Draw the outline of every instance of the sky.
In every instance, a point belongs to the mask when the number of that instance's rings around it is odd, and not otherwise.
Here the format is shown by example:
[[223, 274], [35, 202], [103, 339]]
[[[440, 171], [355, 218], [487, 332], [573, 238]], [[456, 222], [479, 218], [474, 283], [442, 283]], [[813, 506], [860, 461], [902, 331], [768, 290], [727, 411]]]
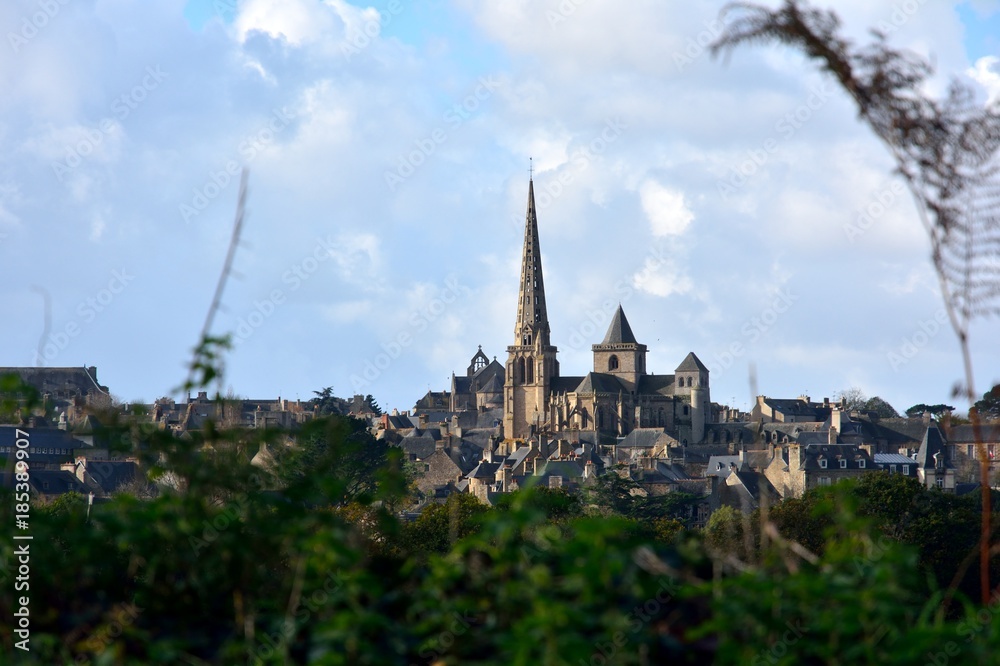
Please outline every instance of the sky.
[[[390, 0], [358, 4], [334, 0], [10, 0], [0, 3], [0, 246], [0, 366], [97, 366], [99, 380], [124, 402], [178, 395], [229, 248], [242, 168], [249, 170], [245, 222], [212, 333], [233, 335], [221, 389], [246, 397], [306, 399], [325, 386], [341, 396], [371, 393], [384, 409], [409, 409], [428, 390], [447, 390], [452, 372], [463, 373], [478, 348], [504, 363], [513, 332], [530, 162], [533, 171], [551, 335], [564, 375], [583, 375], [620, 302], [655, 374], [670, 374], [691, 350], [710, 367], [712, 400], [748, 410], [755, 395], [829, 397], [855, 386], [902, 411], [916, 403], [964, 405], [951, 392], [963, 375], [959, 345], [945, 318], [925, 232], [885, 149], [860, 122], [848, 98], [799, 54], [777, 46], [747, 48], [714, 60], [703, 46], [718, 34], [721, 2], [578, 0]], [[850, 38], [866, 42], [871, 27], [881, 27], [892, 44], [932, 58], [939, 72], [928, 88], [939, 93], [953, 76], [976, 86], [983, 102], [1000, 98], [1000, 0], [965, 2], [831, 0]], [[1000, 321], [977, 320], [970, 331], [978, 393], [1000, 380]]]

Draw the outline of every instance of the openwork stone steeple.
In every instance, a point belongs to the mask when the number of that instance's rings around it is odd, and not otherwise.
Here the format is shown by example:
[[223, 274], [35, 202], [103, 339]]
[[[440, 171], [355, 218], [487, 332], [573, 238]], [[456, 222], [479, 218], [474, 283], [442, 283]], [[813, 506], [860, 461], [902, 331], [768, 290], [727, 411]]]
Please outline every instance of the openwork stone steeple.
[[534, 345], [536, 338], [542, 345], [549, 346], [549, 327], [546, 307], [536, 211], [533, 190], [533, 180], [530, 180], [528, 198], [519, 292], [518, 309], [514, 332], [516, 345]]

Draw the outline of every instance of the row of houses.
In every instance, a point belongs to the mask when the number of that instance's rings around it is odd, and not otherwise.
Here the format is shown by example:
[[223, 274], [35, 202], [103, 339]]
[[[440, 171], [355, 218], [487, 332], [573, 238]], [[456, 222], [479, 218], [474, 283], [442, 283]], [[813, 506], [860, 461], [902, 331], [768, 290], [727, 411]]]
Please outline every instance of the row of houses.
[[[953, 493], [966, 493], [977, 487], [977, 466], [982, 458], [971, 426], [934, 421], [929, 414], [914, 418], [882, 418], [870, 413], [844, 411], [844, 402], [813, 401], [807, 396], [791, 399], [758, 398], [756, 407], [739, 422], [728, 422], [709, 429], [714, 435], [698, 446], [683, 445], [664, 428], [635, 428], [609, 446], [539, 433], [524, 440], [504, 440], [499, 423], [500, 409], [481, 409], [452, 412], [430, 409], [425, 395], [412, 414], [389, 415], [374, 424], [381, 437], [389, 437], [402, 448], [419, 475], [417, 484], [427, 501], [439, 501], [453, 492], [468, 492], [491, 504], [499, 494], [522, 488], [528, 483], [574, 490], [590, 484], [596, 476], [611, 471], [629, 476], [650, 496], [682, 491], [703, 497], [695, 523], [703, 522], [714, 509], [726, 504], [747, 512], [766, 502], [801, 496], [805, 491], [877, 470], [915, 478], [927, 487]], [[985, 459], [996, 479], [994, 454], [1000, 446], [1000, 422], [983, 426]]]

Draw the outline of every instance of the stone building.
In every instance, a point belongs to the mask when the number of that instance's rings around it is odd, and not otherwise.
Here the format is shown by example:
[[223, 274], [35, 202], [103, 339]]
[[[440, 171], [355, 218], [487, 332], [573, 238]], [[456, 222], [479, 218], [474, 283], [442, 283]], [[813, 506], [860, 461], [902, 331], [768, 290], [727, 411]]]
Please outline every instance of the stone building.
[[702, 443], [707, 424], [712, 421], [708, 368], [691, 352], [671, 374], [649, 374], [646, 365], [646, 345], [638, 342], [620, 305], [614, 314], [604, 339], [593, 347], [593, 370], [582, 377], [561, 375], [556, 346], [551, 345], [532, 180], [529, 186], [517, 312], [514, 328], [514, 344], [509, 346], [503, 384], [503, 437], [508, 440], [524, 440], [536, 433], [558, 433], [571, 440], [607, 444], [627, 435], [636, 428], [660, 428], [684, 445]]

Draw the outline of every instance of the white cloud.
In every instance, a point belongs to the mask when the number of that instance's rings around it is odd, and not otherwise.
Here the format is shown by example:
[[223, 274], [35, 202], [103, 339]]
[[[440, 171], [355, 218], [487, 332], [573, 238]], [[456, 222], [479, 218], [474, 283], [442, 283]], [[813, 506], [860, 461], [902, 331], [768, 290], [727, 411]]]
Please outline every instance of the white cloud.
[[676, 236], [683, 234], [695, 217], [688, 207], [683, 192], [662, 185], [651, 178], [642, 184], [639, 191], [643, 209], [649, 221], [652, 233], [655, 237]]
[[993, 56], [984, 56], [976, 61], [972, 67], [965, 72], [985, 89], [987, 96], [987, 103], [991, 104], [1000, 99], [1000, 68], [997, 67], [1000, 62], [1000, 58]]

